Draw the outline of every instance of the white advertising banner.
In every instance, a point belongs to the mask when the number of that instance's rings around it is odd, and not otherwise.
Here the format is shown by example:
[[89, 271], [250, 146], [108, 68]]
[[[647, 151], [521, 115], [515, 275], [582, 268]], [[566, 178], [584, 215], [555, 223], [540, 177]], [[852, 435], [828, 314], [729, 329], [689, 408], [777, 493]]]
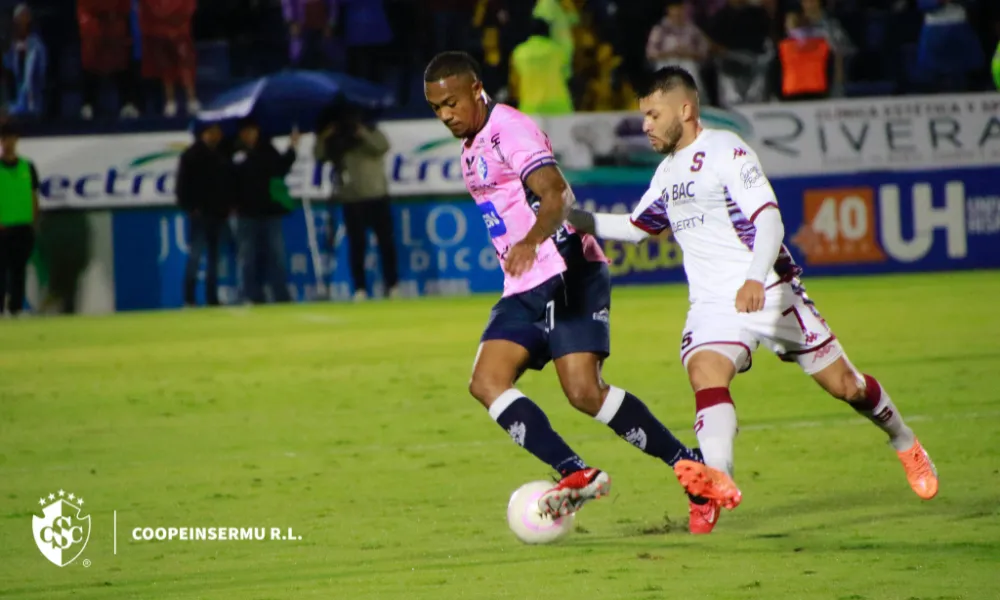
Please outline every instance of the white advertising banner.
[[[92, 136], [25, 138], [19, 143], [19, 153], [34, 162], [39, 173], [42, 208], [66, 207], [83, 209], [158, 206], [175, 204], [175, 181], [179, 156], [193, 141], [191, 134], [185, 131], [172, 132]], [[329, 167], [317, 169], [311, 157], [313, 136], [303, 136], [300, 145], [300, 156], [286, 180], [294, 196], [321, 197], [330, 194]], [[281, 150], [286, 147], [286, 142], [276, 144]]]
[[1000, 165], [1000, 93], [854, 99], [741, 106], [737, 110], [753, 128], [746, 139], [758, 153], [770, 176], [779, 177], [878, 171], [911, 171]]
[[[1000, 165], [1000, 93], [977, 94], [844, 100], [740, 106], [735, 112], [706, 108], [702, 116], [706, 126], [733, 130], [755, 148], [771, 178], [873, 171], [906, 171]], [[109, 208], [173, 204], [178, 155], [193, 141], [187, 131], [120, 135], [28, 138], [21, 141], [20, 154], [34, 161], [41, 177], [42, 207]], [[579, 113], [571, 116], [539, 119], [564, 169], [586, 178], [588, 170], [598, 169], [598, 180], [614, 182], [614, 167], [652, 168], [662, 158], [649, 149], [639, 113]], [[384, 167], [394, 196], [465, 194], [460, 161], [461, 145], [438, 120], [387, 121], [380, 126], [392, 145]], [[313, 136], [305, 135], [299, 147], [299, 158], [287, 180], [293, 197], [327, 198], [331, 191], [329, 165], [317, 166], [312, 159]]]

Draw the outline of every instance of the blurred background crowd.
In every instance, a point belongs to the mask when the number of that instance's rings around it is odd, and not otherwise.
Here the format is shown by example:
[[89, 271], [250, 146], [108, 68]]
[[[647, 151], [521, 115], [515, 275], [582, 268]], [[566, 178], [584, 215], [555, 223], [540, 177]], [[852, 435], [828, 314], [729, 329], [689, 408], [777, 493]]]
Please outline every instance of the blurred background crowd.
[[185, 118], [214, 95], [243, 81], [290, 66], [340, 71], [386, 84], [397, 93], [397, 106], [386, 117], [427, 117], [420, 89], [421, 67], [434, 53], [448, 49], [465, 49], [481, 59], [487, 86], [499, 99], [547, 113], [624, 109], [632, 106], [630, 84], [645, 70], [666, 62], [682, 62], [698, 73], [708, 101], [716, 105], [824, 96], [864, 96], [988, 89], [995, 84], [988, 68], [1000, 38], [1000, 1], [983, 0], [214, 0], [0, 0], [3, 70], [0, 102], [6, 112], [40, 120], [141, 119]]

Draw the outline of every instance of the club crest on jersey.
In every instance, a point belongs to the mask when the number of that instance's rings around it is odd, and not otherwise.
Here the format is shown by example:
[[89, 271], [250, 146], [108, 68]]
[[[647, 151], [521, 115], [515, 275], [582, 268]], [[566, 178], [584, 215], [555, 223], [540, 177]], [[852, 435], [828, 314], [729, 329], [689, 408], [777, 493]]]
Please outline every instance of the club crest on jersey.
[[485, 180], [488, 175], [488, 166], [486, 161], [484, 157], [481, 155], [477, 157], [476, 166], [477, 172], [481, 180]]
[[740, 176], [744, 186], [748, 190], [752, 188], [761, 187], [768, 182], [760, 167], [757, 163], [748, 161], [741, 168]]

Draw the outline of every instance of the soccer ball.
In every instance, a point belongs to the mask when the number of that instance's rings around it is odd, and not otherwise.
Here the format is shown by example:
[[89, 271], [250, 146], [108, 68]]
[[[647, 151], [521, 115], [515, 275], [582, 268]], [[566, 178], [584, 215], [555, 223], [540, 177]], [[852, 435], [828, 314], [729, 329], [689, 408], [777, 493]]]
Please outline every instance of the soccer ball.
[[513, 492], [508, 503], [507, 514], [508, 525], [516, 537], [526, 544], [544, 544], [554, 542], [568, 535], [572, 530], [575, 517], [575, 513], [554, 519], [542, 514], [538, 506], [538, 500], [547, 491], [553, 487], [552, 482], [542, 481], [534, 481], [525, 484]]

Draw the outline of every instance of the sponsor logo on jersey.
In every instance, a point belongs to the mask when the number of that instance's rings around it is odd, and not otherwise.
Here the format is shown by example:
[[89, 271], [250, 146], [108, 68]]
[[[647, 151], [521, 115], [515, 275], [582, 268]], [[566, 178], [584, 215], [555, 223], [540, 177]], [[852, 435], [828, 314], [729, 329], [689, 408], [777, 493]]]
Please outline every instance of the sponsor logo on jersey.
[[734, 149], [733, 159], [734, 158], [735, 159], [739, 157], [746, 156], [746, 152], [743, 148], [739, 147], [738, 147]]
[[487, 228], [491, 238], [497, 238], [507, 233], [507, 229], [505, 223], [493, 204], [487, 200], [478, 204], [483, 216], [484, 222]]
[[698, 215], [700, 216], [674, 221], [671, 222], [671, 227], [673, 232], [676, 233], [687, 229], [691, 229], [703, 225], [705, 217], [704, 215]]
[[[670, 197], [668, 198], [676, 204], [683, 204], [695, 201], [694, 181], [689, 181], [689, 182], [672, 185], [669, 189]], [[667, 190], [665, 190], [666, 195]]]

